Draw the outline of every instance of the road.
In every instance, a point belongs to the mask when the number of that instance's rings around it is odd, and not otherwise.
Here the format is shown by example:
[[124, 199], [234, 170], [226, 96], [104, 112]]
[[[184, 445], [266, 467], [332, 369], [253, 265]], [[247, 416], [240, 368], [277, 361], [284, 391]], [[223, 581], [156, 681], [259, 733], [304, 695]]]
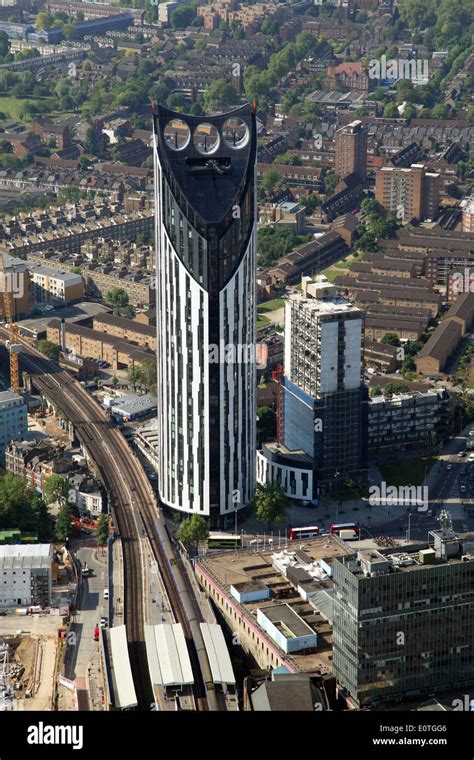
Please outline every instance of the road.
[[[107, 605], [103, 598], [103, 589], [108, 586], [107, 573], [107, 565], [103, 562], [97, 561], [94, 556], [98, 551], [100, 556], [100, 549], [82, 546], [76, 550], [76, 556], [83, 566], [85, 562], [93, 572], [92, 576], [82, 581], [81, 592], [76, 613], [74, 617], [74, 630], [77, 637], [71, 661], [71, 667], [74, 677], [86, 676], [88, 666], [93, 656], [98, 651], [99, 643], [94, 641], [94, 628], [100, 624], [100, 619], [102, 615], [108, 616]], [[74, 546], [70, 547], [74, 552]]]

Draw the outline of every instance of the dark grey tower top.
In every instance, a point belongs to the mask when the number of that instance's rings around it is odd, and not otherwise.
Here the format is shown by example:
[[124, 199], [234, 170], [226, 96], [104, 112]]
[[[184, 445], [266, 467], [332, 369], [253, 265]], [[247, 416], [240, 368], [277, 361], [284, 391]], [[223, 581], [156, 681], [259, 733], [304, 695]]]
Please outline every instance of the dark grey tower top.
[[204, 226], [224, 224], [224, 231], [231, 220], [226, 220], [234, 205], [240, 205], [248, 190], [248, 185], [253, 179], [253, 170], [256, 152], [256, 127], [254, 111], [250, 103], [229, 112], [213, 116], [194, 116], [182, 114], [158, 105], [154, 118], [154, 130], [158, 137], [158, 152], [163, 169], [175, 197], [184, 211], [183, 202], [189, 204]]

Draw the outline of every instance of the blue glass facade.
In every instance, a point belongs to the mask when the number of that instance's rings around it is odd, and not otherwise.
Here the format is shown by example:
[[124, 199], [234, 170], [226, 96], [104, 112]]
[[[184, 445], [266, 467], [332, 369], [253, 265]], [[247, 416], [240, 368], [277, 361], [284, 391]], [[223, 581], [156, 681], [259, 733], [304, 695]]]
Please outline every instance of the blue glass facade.
[[314, 414], [315, 402], [311, 397], [302, 391], [285, 377], [283, 380], [283, 395], [284, 413], [283, 417], [284, 431], [284, 442], [286, 447], [291, 450], [296, 450], [303, 449], [305, 453], [314, 458], [315, 454], [314, 447], [315, 442], [314, 423], [315, 412]]

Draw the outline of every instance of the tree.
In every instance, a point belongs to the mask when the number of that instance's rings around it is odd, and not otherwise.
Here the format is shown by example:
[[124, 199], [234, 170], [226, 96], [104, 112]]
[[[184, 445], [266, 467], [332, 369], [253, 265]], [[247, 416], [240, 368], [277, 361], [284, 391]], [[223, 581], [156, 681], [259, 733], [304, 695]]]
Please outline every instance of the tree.
[[109, 535], [109, 520], [107, 514], [100, 514], [97, 524], [97, 542], [99, 546], [105, 546], [107, 543]]
[[207, 540], [209, 534], [207, 522], [203, 517], [195, 514], [190, 518], [184, 519], [180, 524], [177, 531], [177, 537], [186, 547], [195, 545], [194, 546], [197, 552], [198, 542]]
[[70, 538], [73, 532], [71, 507], [66, 503], [59, 509], [55, 527], [55, 534], [58, 541], [65, 542]]
[[289, 505], [289, 501], [284, 490], [280, 484], [267, 483], [266, 485], [257, 484], [254, 505], [255, 514], [256, 518], [259, 522], [266, 523], [270, 530], [273, 523], [279, 524], [284, 521], [286, 510]]
[[45, 500], [48, 505], [57, 503], [61, 506], [68, 502], [67, 501], [69, 492], [69, 486], [65, 478], [57, 474], [51, 474], [45, 482], [44, 491], [44, 496]]
[[235, 89], [232, 84], [228, 79], [223, 78], [215, 80], [206, 89], [203, 96], [203, 101], [205, 109], [209, 111], [221, 108], [226, 108], [237, 103], [239, 99]]
[[257, 415], [258, 421], [257, 425], [259, 438], [262, 441], [274, 439], [276, 434], [276, 413], [271, 407], [259, 407], [257, 410]]
[[62, 28], [64, 39], [70, 41], [75, 39], [76, 35], [76, 29], [74, 25], [69, 23], [64, 25]]
[[54, 20], [52, 15], [48, 12], [41, 12], [37, 14], [35, 21], [35, 26], [43, 30], [47, 30], [51, 28]]
[[196, 6], [192, 5], [187, 5], [185, 6], [179, 6], [172, 11], [170, 15], [170, 22], [173, 29], [183, 29], [190, 25], [196, 16]]
[[334, 191], [336, 187], [340, 180], [338, 175], [332, 172], [328, 172], [324, 177], [324, 181], [325, 193], [330, 196]]
[[112, 378], [112, 382], [111, 380], [113, 386], [116, 387], [119, 382], [119, 380], [115, 374]]
[[297, 155], [297, 154], [290, 152], [292, 151], [287, 151], [279, 156], [278, 163], [285, 165], [297, 166], [301, 166], [301, 161]]
[[395, 103], [390, 102], [385, 106], [383, 114], [384, 118], [397, 118], [399, 117], [399, 113], [397, 107]]
[[400, 346], [400, 341], [398, 336], [394, 333], [387, 333], [382, 337], [381, 342], [382, 343], [386, 345], [396, 346], [396, 347]]
[[0, 529], [8, 529], [15, 528], [21, 530], [27, 530], [38, 531], [43, 537], [49, 534], [49, 521], [47, 509], [44, 502], [33, 489], [21, 478], [10, 474], [0, 475]]
[[127, 377], [128, 383], [133, 386], [135, 391], [137, 386], [142, 380], [142, 375], [141, 368], [137, 366], [134, 366], [129, 369]]
[[264, 175], [261, 181], [261, 185], [264, 190], [268, 193], [272, 193], [278, 186], [282, 184], [282, 180], [280, 174], [277, 169], [270, 168]]
[[410, 387], [406, 383], [402, 382], [392, 382], [384, 386], [383, 390], [384, 396], [391, 396], [395, 394], [404, 393], [408, 391]]
[[109, 303], [115, 307], [121, 308], [125, 307], [129, 305], [129, 297], [127, 292], [123, 288], [115, 287], [106, 293], [105, 301]]
[[0, 60], [2, 60], [8, 55], [10, 47], [10, 43], [8, 35], [4, 31], [0, 31]]
[[151, 359], [146, 359], [142, 362], [140, 370], [141, 378], [146, 390], [151, 390], [156, 396], [157, 372], [157, 367], [155, 359], [149, 358]]
[[60, 349], [59, 346], [46, 339], [38, 341], [37, 347], [39, 351], [47, 356], [51, 361], [58, 362]]

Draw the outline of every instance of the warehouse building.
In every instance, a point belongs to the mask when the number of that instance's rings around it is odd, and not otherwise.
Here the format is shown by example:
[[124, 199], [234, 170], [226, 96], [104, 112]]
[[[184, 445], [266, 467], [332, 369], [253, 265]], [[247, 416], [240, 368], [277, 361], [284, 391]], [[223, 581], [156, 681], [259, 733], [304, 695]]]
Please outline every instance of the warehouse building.
[[0, 607], [18, 607], [34, 605], [47, 605], [51, 602], [52, 582], [52, 544], [36, 544], [32, 545], [8, 545], [0, 546]]

